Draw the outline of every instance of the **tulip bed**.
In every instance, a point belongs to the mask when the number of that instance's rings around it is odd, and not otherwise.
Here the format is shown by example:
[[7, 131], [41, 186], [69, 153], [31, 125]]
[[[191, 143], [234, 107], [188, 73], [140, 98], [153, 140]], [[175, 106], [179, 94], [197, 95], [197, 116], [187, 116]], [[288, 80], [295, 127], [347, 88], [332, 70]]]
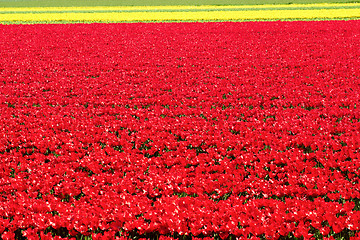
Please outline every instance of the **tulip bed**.
[[64, 24], [73, 23], [115, 23], [154, 22], [200, 22], [245, 21], [273, 21], [280, 20], [284, 21], [295, 20], [351, 20], [360, 19], [360, 3], [341, 3], [332, 4], [328, 3], [310, 4], [284, 4], [278, 5], [269, 3], [265, 5], [248, 5], [226, 6], [211, 6], [207, 5], [199, 6], [183, 6], [179, 5], [173, 6], [116, 6], [110, 7], [106, 6], [80, 7], [19, 7], [0, 8], [0, 24], [21, 24], [60, 23]]
[[61, 25], [0, 25], [0, 235], [2, 239], [193, 239], [335, 239], [357, 239], [360, 228], [360, 142], [359, 138], [360, 124], [360, 21], [320, 21], [312, 22], [183, 23], [83, 24]]
[[300, 4], [327, 3], [352, 3], [356, 1], [350, 0], [282, 0], [243, 0], [240, 2], [237, 0], [223, 0], [220, 2], [217, 0], [154, 0], [150, 1], [146, 0], [107, 0], [103, 1], [97, 0], [79, 0], [75, 1], [71, 0], [62, 0], [58, 1], [48, 0], [0, 0], [0, 8], [3, 7], [63, 7], [106, 6], [169, 6], [180, 5], [187, 6], [191, 5], [195, 6], [206, 5], [229, 5], [227, 6], [236, 5], [253, 5], [276, 4]]

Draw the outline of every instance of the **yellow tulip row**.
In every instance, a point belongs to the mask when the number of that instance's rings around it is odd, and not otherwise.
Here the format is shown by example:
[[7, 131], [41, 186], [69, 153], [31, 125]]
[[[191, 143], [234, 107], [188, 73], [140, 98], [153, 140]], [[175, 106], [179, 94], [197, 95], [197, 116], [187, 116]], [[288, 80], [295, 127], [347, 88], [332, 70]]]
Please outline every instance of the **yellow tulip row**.
[[314, 4], [281, 4], [273, 5], [275, 4], [257, 5], [227, 5], [221, 6], [208, 5], [196, 6], [121, 6], [115, 7], [117, 6], [100, 7], [102, 6], [94, 7], [30, 7], [26, 8], [22, 7], [12, 8], [0, 8], [0, 12], [26, 12], [30, 11], [34, 12], [57, 11], [122, 11], [133, 10], [137, 11], [150, 10], [148, 11], [157, 10], [194, 10], [211, 9], [215, 10], [232, 9], [259, 9], [270, 8], [275, 9], [287, 8], [291, 9], [302, 8], [326, 8], [331, 7], [335, 8], [350, 7], [355, 7], [360, 8], [360, 3], [318, 3]]
[[360, 18], [360, 3], [354, 3], [352, 4], [314, 4], [298, 5], [300, 4], [286, 5], [224, 6], [162, 6], [156, 7], [152, 6], [144, 7], [101, 7], [37, 8], [0, 8], [0, 22], [6, 23], [49, 22], [130, 22], [153, 21], [230, 21], [265, 20], [316, 19], [337, 19]]

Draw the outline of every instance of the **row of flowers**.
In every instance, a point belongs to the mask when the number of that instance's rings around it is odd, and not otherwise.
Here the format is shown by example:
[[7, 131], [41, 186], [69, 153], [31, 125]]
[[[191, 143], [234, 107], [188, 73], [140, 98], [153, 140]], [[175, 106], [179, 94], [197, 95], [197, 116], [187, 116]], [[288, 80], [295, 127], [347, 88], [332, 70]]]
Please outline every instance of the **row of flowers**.
[[94, 239], [135, 238], [184, 239], [191, 238], [252, 239], [305, 238], [357, 238], [360, 230], [359, 147], [360, 116], [359, 107], [360, 21], [334, 21], [324, 22], [214, 23], [25, 25], [0, 26], [0, 235], [2, 239], [69, 239], [90, 236]]
[[359, 12], [360, 6], [358, 3], [336, 4], [323, 4], [264, 5], [220, 6], [169, 6], [161, 7], [157, 6], [147, 7], [136, 6], [128, 7], [63, 7], [37, 8], [31, 7], [25, 8], [1, 8], [0, 23], [48, 23], [101, 22], [106, 23], [113, 22], [163, 22], [186, 21], [258, 21], [281, 20], [290, 20], [299, 19], [304, 20], [327, 19], [359, 19], [360, 15]]

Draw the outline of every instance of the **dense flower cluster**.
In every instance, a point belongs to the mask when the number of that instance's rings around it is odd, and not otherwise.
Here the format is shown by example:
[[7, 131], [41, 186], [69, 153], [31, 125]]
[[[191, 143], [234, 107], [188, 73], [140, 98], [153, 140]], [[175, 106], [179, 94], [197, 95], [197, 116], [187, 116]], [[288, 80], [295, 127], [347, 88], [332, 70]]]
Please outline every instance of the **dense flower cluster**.
[[282, 20], [299, 19], [297, 20], [334, 19], [360, 19], [360, 3], [352, 2], [354, 3], [324, 3], [302, 4], [278, 4], [256, 5], [221, 5], [177, 6], [110, 6], [56, 7], [0, 7], [0, 23], [46, 23], [103, 22], [107, 23], [112, 22], [137, 22], [192, 21], [229, 21]]
[[277, 239], [281, 236], [330, 239], [337, 236], [356, 237], [360, 229], [360, 137], [360, 21], [331, 21], [325, 22], [201, 23], [78, 24], [72, 25], [0, 25], [0, 235], [2, 239], [26, 237], [30, 239], [70, 239], [83, 235], [98, 239], [123, 239], [134, 236], [149, 238], [156, 236], [163, 240], [188, 236], [194, 239], [227, 238]]

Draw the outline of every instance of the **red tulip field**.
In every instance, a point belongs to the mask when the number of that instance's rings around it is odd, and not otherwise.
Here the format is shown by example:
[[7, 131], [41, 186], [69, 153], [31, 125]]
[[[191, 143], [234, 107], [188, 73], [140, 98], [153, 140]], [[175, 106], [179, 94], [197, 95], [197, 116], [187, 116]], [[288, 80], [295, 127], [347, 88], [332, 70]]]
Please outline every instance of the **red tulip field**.
[[184, 239], [360, 239], [360, 20], [344, 21], [274, 22], [152, 23], [0, 25], [0, 239], [155, 239], [159, 240]]

